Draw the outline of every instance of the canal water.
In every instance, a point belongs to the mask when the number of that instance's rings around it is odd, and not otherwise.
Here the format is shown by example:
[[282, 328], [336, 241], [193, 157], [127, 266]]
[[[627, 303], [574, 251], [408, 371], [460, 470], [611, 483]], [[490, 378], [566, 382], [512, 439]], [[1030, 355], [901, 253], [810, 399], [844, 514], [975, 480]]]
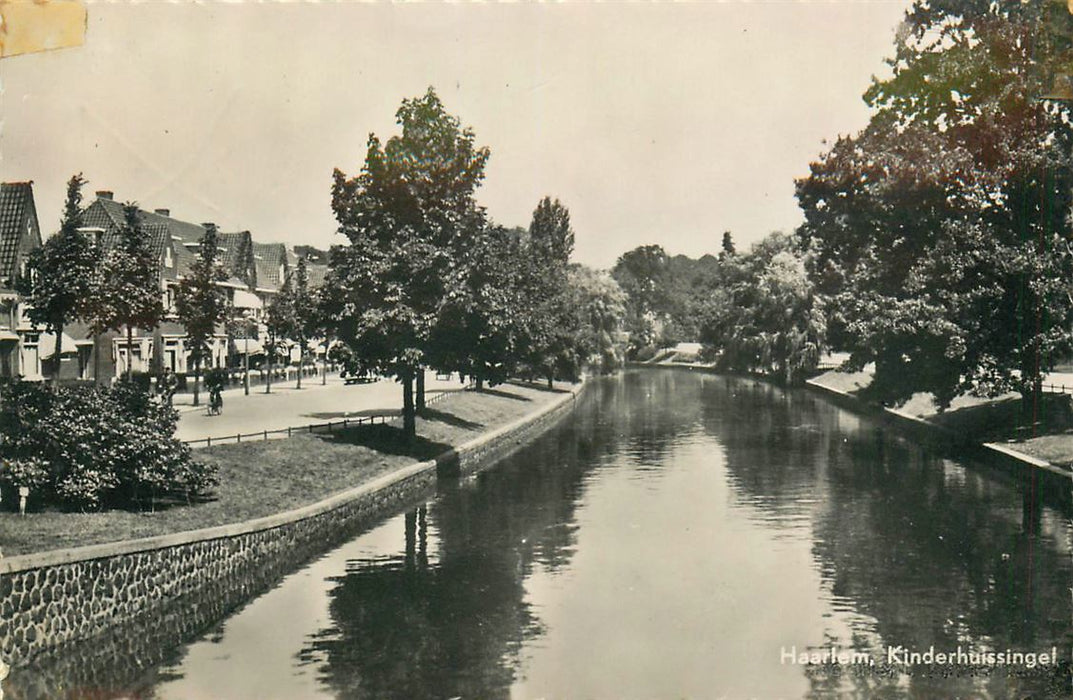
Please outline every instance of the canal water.
[[[756, 381], [655, 369], [596, 381], [564, 424], [494, 469], [445, 488], [425, 505], [384, 521], [315, 560], [165, 656], [164, 662], [97, 686], [98, 695], [174, 698], [730, 698], [865, 697], [1062, 697], [1069, 693], [1071, 557], [1068, 513], [1045, 500], [1026, 500], [1019, 480], [921, 447], [804, 391], [785, 391]], [[909, 652], [958, 653], [970, 654], [962, 663], [907, 663]], [[1063, 663], [1034, 666], [1027, 655], [1008, 665], [985, 654], [1050, 654], [1053, 647]]]

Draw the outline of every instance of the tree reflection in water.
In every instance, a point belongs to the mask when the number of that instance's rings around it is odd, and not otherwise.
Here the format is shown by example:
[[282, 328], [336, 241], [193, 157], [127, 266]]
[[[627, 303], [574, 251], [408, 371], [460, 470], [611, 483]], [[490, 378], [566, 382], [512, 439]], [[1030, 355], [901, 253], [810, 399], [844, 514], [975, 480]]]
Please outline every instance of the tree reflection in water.
[[[332, 624], [309, 641], [303, 655], [321, 660], [320, 679], [342, 697], [427, 697], [430, 692], [443, 697], [506, 697], [517, 672], [521, 644], [542, 634], [541, 623], [525, 600], [524, 582], [535, 564], [552, 571], [569, 565], [576, 541], [575, 508], [582, 499], [587, 477], [608, 456], [627, 450], [637, 466], [658, 465], [675, 437], [701, 417], [697, 397], [684, 398], [695, 408], [694, 420], [681, 421], [682, 378], [668, 372], [652, 377], [633, 375], [602, 383], [559, 431], [535, 442], [498, 467], [456, 487], [444, 489], [427, 511], [422, 508], [407, 515], [404, 556], [396, 560], [353, 562], [329, 593]], [[438, 558], [430, 562], [427, 552], [428, 528], [436, 531]], [[698, 384], [688, 377], [684, 386], [696, 392]]]
[[[264, 647], [297, 664], [264, 670], [266, 682], [342, 697], [504, 697], [509, 695], [704, 696], [681, 691], [723, 684], [762, 697], [775, 695], [923, 697], [1035, 695], [1070, 696], [1066, 676], [1038, 679], [910, 677], [876, 670], [778, 667], [779, 643], [866, 650], [882, 658], [886, 646], [1046, 651], [1055, 646], [1069, 659], [1069, 529], [1064, 512], [1044, 503], [1016, 480], [918, 446], [801, 390], [787, 392], [759, 382], [677, 371], [645, 371], [594, 382], [579, 408], [555, 430], [480, 477], [442, 484], [435, 500], [326, 556], [235, 616], [212, 626], [216, 610], [194, 627], [219, 631], [217, 644], [205, 639], [164, 656], [177, 659], [163, 671], [182, 681], [218, 672], [221, 664], [268, 665], [248, 639], [278, 635], [281, 644]], [[140, 656], [116, 653], [113, 687], [136, 686], [146, 696], [194, 687], [160, 682], [161, 666], [141, 672]], [[287, 604], [298, 606], [296, 615], [276, 615]], [[741, 654], [743, 636], [759, 648]]]
[[705, 393], [705, 424], [726, 447], [727, 467], [743, 504], [763, 504], [765, 521], [777, 524], [780, 519], [767, 517], [773, 509], [787, 526], [797, 523], [789, 514], [806, 517], [811, 527], [814, 555], [833, 606], [854, 612], [857, 622], [847, 638], [828, 638], [828, 644], [863, 650], [883, 659], [888, 645], [917, 650], [1018, 650], [1044, 653], [1057, 646], [1061, 667], [1037, 672], [1042, 678], [1009, 680], [1002, 671], [985, 677], [893, 677], [835, 669], [811, 675], [816, 698], [854, 689], [863, 693], [900, 689], [917, 697], [1034, 692], [1063, 696], [1069, 693], [1070, 617], [1069, 581], [1073, 579], [1068, 550], [1068, 524], [1063, 513], [1042, 503], [1038, 488], [981, 466], [966, 466], [904, 440], [867, 421], [843, 421], [846, 413], [809, 394], [729, 379], [719, 389]]

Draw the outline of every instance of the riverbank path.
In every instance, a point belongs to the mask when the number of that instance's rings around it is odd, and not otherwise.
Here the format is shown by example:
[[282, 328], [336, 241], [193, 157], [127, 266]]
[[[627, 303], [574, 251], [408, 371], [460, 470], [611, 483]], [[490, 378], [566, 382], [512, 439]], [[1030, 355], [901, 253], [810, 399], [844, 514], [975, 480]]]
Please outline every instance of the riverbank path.
[[[241, 388], [223, 392], [223, 414], [216, 416], [207, 416], [207, 393], [201, 392], [201, 406], [193, 408], [191, 395], [176, 395], [176, 407], [181, 411], [176, 437], [184, 441], [223, 437], [295, 427], [376, 413], [399, 413], [402, 405], [402, 385], [389, 378], [370, 383], [347, 385], [337, 376], [329, 376], [326, 384], [322, 386], [320, 377], [303, 377], [303, 389], [295, 389], [293, 380], [272, 385], [271, 394], [264, 394], [264, 386], [252, 388], [249, 396], [244, 395]], [[426, 374], [426, 396], [445, 391], [460, 391], [463, 387], [456, 374], [451, 381], [437, 380], [435, 372]]]

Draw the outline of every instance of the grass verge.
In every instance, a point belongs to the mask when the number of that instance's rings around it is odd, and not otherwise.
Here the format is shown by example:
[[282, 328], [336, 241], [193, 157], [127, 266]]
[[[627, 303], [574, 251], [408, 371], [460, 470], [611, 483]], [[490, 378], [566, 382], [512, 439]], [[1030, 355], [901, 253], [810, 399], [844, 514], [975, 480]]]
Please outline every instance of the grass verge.
[[205, 502], [175, 505], [149, 513], [114, 510], [96, 513], [36, 512], [22, 516], [9, 512], [0, 513], [0, 545], [5, 556], [162, 535], [249, 520], [308, 505], [386, 473], [429, 458], [539, 409], [561, 394], [536, 385], [511, 383], [488, 390], [459, 392], [427, 409], [417, 420], [417, 440], [407, 445], [401, 438], [401, 423], [358, 427], [329, 434], [297, 435], [293, 438], [219, 446], [197, 451], [197, 457], [217, 464], [220, 484]]

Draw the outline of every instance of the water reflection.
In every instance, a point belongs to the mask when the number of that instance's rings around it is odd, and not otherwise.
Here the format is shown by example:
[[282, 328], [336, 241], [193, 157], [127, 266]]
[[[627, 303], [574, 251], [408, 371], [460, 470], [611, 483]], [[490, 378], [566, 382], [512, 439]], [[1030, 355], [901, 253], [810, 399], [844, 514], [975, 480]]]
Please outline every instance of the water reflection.
[[[754, 381], [670, 371], [645, 371], [598, 382], [562, 426], [491, 471], [446, 487], [432, 501], [386, 522], [300, 570], [146, 672], [133, 695], [168, 697], [759, 697], [1068, 695], [1068, 666], [1031, 678], [908, 675], [883, 665], [885, 648], [1047, 651], [1054, 645], [1065, 660], [1070, 656], [1069, 527], [1066, 514], [1041, 503], [1030, 486], [916, 445], [804, 392], [780, 390]], [[780, 659], [783, 648], [811, 651], [833, 647], [866, 651], [878, 666], [799, 666]]]
[[[881, 657], [888, 646], [947, 649], [1049, 651], [1054, 645], [1068, 660], [1070, 623], [1068, 525], [1059, 513], [1040, 505], [1037, 488], [941, 458], [869, 424], [842, 420], [846, 414], [806, 393], [784, 393], [774, 388], [752, 388], [747, 416], [730, 409], [735, 391], [710, 392], [704, 403], [711, 427], [726, 447], [727, 467], [744, 503], [763, 508], [766, 521], [778, 526], [797, 523], [771, 514], [807, 510], [808, 532], [833, 610], [854, 612], [856, 622], [840, 635], [828, 635], [825, 643], [864, 650]], [[1067, 693], [1067, 677], [1012, 682], [996, 673], [984, 678], [825, 677], [817, 673], [813, 689], [819, 697], [856, 682], [857, 690], [906, 686], [912, 694], [1004, 694], [1019, 689]], [[751, 421], [762, 421], [768, 440], [741, 437]]]

